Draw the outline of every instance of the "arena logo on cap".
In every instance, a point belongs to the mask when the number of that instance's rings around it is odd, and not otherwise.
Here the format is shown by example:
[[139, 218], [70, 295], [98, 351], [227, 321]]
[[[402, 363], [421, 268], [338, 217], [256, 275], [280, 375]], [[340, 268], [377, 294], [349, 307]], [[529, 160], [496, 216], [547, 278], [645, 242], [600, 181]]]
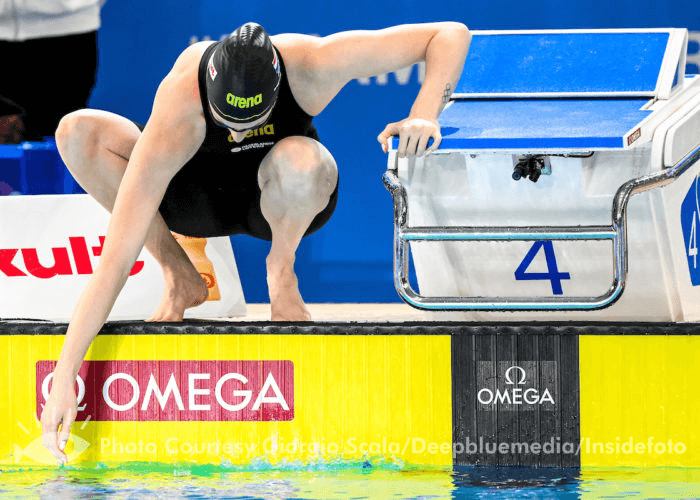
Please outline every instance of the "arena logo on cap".
[[[294, 366], [291, 360], [239, 361], [85, 361], [77, 376], [78, 415], [76, 420], [107, 421], [290, 421], [294, 419]], [[49, 395], [55, 361], [38, 361], [36, 365], [36, 394], [37, 414], [41, 414], [43, 406]]]
[[249, 97], [247, 98], [236, 96], [228, 92], [226, 100], [228, 104], [232, 105], [233, 107], [237, 107], [243, 109], [247, 108], [252, 107], [261, 103], [262, 101], [262, 94], [259, 94], [253, 97]]

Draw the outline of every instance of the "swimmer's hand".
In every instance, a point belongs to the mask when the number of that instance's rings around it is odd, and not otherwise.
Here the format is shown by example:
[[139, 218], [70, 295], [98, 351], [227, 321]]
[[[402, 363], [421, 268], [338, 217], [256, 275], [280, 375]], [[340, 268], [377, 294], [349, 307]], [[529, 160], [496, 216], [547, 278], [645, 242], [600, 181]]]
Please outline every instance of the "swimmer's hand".
[[44, 406], [41, 416], [42, 433], [45, 446], [60, 463], [64, 464], [68, 461], [65, 452], [66, 444], [70, 437], [70, 429], [77, 415], [77, 398], [75, 393], [74, 384], [60, 382], [55, 375], [50, 394]]
[[[430, 120], [419, 118], [411, 118], [410, 117], [401, 121], [388, 124], [384, 130], [377, 138], [383, 150], [386, 154], [389, 146], [388, 142], [392, 136], [399, 136], [399, 145], [397, 150], [400, 157], [411, 155], [422, 156], [433, 151], [438, 148], [442, 138], [439, 125], [436, 120]], [[427, 148], [430, 138], [434, 139], [432, 144]]]

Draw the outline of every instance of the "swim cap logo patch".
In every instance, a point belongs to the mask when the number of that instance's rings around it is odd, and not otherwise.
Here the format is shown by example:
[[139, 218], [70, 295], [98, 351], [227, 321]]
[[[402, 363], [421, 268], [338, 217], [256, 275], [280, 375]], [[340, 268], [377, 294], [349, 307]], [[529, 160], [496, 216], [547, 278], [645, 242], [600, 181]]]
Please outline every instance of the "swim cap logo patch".
[[273, 48], [273, 55], [274, 55], [272, 63], [274, 69], [278, 76], [279, 77], [280, 75], [280, 71], [279, 62], [276, 51]]
[[209, 61], [208, 68], [209, 74], [212, 80], [213, 81], [214, 81], [218, 73], [217, 72], [214, 65], [213, 60], [213, 54]]
[[262, 94], [259, 94], [254, 97], [245, 98], [241, 97], [228, 93], [226, 99], [227, 103], [232, 106], [237, 107], [243, 109], [255, 106], [262, 102]]

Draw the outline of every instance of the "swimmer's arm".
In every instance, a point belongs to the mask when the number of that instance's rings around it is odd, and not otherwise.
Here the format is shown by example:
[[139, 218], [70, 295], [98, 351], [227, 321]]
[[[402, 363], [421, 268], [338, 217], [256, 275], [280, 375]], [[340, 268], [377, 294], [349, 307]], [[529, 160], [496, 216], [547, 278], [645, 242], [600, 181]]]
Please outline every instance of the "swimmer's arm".
[[148, 232], [170, 181], [177, 171], [193, 156], [203, 139], [203, 132], [189, 121], [180, 116], [177, 97], [182, 95], [178, 89], [172, 89], [165, 80], [155, 97], [153, 112], [133, 151], [118, 192], [110, 220], [99, 266], [79, 300], [70, 324], [61, 358], [72, 379], [76, 376], [86, 351], [92, 340], [106, 320], [118, 295], [125, 283], [132, 267], [142, 249]]
[[201, 106], [188, 117], [183, 95], [189, 89], [183, 89], [180, 79], [168, 76], [161, 84], [155, 98], [152, 114], [134, 148], [119, 189], [112, 212], [99, 265], [90, 279], [77, 304], [67, 331], [65, 342], [54, 374], [54, 385], [65, 384], [72, 386], [90, 344], [106, 320], [143, 246], [149, 229], [170, 181], [177, 171], [192, 157], [203, 140], [205, 123], [202, 117], [200, 123], [196, 118], [201, 116]]
[[[424, 81], [407, 118], [399, 122], [389, 124], [378, 138], [384, 150], [388, 150], [388, 139], [395, 135], [400, 136], [399, 154], [422, 154], [438, 147], [441, 139], [437, 118], [447, 102], [460, 78], [471, 40], [471, 34], [464, 24], [453, 22], [403, 25], [375, 31], [353, 31], [343, 32], [320, 39], [313, 53], [312, 63], [320, 77], [320, 88], [339, 89], [351, 80], [392, 72], [422, 61], [426, 62], [426, 71]], [[432, 137], [434, 143], [426, 149], [428, 142]]]
[[453, 26], [450, 22], [449, 27], [438, 32], [431, 40], [426, 48], [425, 57], [426, 71], [424, 80], [418, 95], [411, 109], [409, 117], [433, 118], [437, 119], [453, 92], [460, 78], [471, 41], [471, 34], [464, 25]]
[[453, 90], [461, 74], [471, 40], [471, 34], [464, 24], [453, 22], [401, 25], [374, 31], [346, 31], [315, 40], [307, 64], [314, 68], [315, 78], [321, 86], [329, 86], [338, 90], [353, 79], [364, 78], [392, 72], [422, 61], [426, 61], [426, 74], [421, 90], [411, 111], [411, 115], [436, 120], [443, 106], [443, 95]]

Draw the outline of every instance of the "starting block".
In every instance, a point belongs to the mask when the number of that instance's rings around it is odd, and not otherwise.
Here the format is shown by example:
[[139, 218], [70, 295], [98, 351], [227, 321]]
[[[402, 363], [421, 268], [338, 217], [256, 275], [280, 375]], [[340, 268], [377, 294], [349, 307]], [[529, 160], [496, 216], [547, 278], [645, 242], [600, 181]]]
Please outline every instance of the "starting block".
[[[394, 199], [394, 282], [399, 294], [408, 304], [425, 310], [456, 311], [465, 319], [508, 319], [656, 321], [694, 321], [700, 319], [700, 264], [697, 251], [700, 216], [700, 76], [685, 76], [688, 33], [685, 29], [652, 29], [644, 30], [475, 31], [459, 84], [439, 119], [443, 139], [439, 149], [423, 158], [399, 158], [393, 141], [384, 182]], [[415, 291], [409, 275], [409, 245], [418, 287]]]

